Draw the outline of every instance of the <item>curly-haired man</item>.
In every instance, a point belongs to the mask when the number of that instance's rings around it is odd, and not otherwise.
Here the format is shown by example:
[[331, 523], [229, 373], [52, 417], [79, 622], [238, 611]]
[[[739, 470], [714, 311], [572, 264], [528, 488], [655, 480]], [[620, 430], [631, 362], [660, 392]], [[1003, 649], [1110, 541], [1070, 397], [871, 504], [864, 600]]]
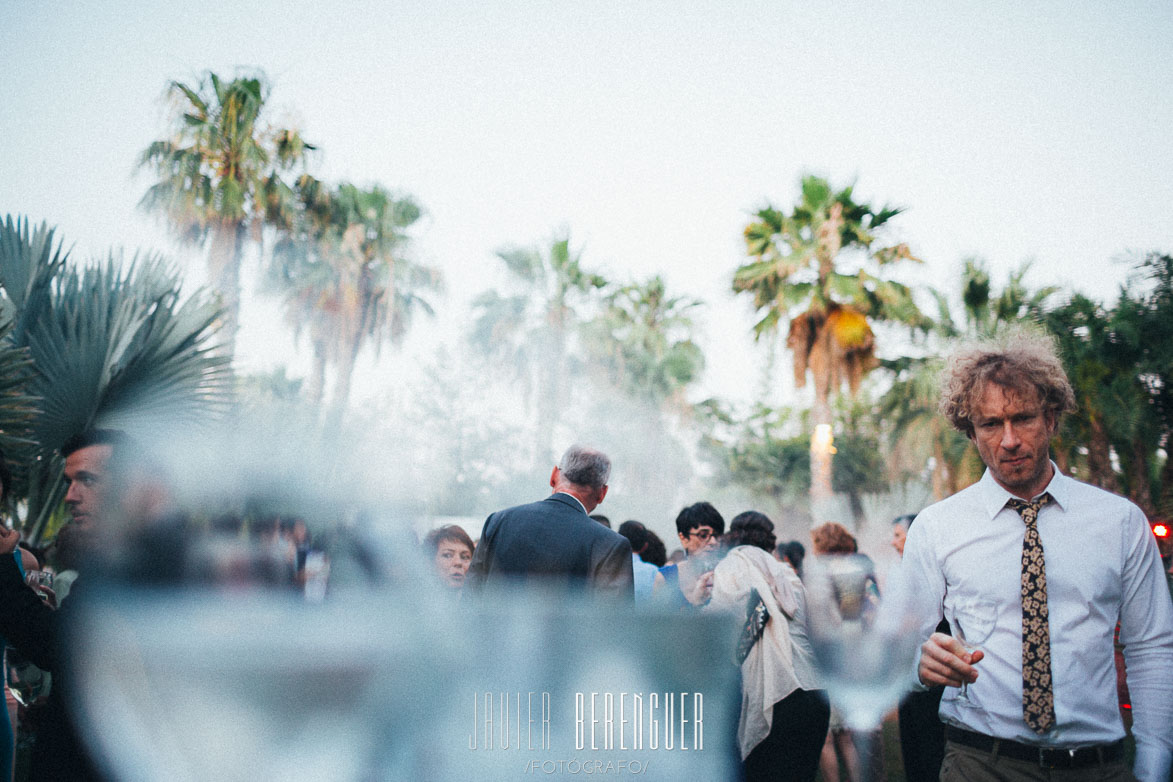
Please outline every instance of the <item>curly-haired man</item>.
[[[987, 469], [980, 482], [922, 511], [908, 533], [903, 560], [934, 606], [922, 618], [922, 646], [917, 675], [922, 683], [948, 685], [940, 709], [948, 740], [941, 780], [1134, 780], [1123, 759], [1124, 730], [1116, 700], [1113, 634], [1119, 620], [1132, 699], [1136, 745], [1135, 775], [1146, 782], [1167, 782], [1173, 750], [1173, 610], [1164, 582], [1156, 546], [1143, 512], [1128, 500], [1063, 475], [1049, 457], [1049, 445], [1063, 414], [1074, 409], [1074, 395], [1049, 337], [1022, 332], [960, 350], [951, 358], [942, 379], [941, 413], [974, 443]], [[955, 637], [931, 632], [943, 615], [951, 621]], [[972, 651], [960, 642], [967, 632], [984, 636]]]

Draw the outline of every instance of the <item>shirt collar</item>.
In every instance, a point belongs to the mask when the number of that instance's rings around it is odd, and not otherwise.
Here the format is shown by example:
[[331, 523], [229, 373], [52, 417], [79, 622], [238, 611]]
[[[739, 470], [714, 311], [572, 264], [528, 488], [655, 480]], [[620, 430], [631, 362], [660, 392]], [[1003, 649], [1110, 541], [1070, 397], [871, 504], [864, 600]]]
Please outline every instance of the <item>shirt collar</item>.
[[[987, 467], [978, 485], [981, 498], [981, 503], [989, 518], [993, 519], [1006, 505], [1007, 501], [1015, 496], [999, 485]], [[1054, 504], [1058, 505], [1061, 509], [1065, 509], [1068, 503], [1070, 488], [1070, 478], [1062, 474], [1055, 463], [1051, 461], [1053, 472], [1052, 479], [1042, 493], [1049, 493]]]
[[578, 498], [573, 495], [566, 492], [557, 492], [552, 496], [557, 496], [566, 497], [574, 501], [582, 510], [584, 514], [587, 514], [586, 508], [583, 504]]

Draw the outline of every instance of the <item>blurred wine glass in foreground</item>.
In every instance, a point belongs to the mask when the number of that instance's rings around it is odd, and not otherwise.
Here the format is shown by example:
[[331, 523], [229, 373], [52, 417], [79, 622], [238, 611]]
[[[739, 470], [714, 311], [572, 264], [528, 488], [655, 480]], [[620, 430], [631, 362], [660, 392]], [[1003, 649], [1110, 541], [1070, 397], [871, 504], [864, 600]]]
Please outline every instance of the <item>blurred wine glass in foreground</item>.
[[[106, 777], [122, 780], [292, 780], [511, 779], [568, 762], [625, 764], [631, 774], [653, 766], [653, 778], [730, 778], [737, 710], [735, 668], [711, 663], [728, 655], [727, 618], [626, 611], [536, 585], [513, 585], [476, 606], [456, 605], [438, 587], [412, 528], [413, 514], [381, 477], [387, 464], [370, 456], [355, 465], [358, 437], [333, 450], [301, 436], [286, 441], [239, 427], [214, 441], [207, 433], [182, 444], [173, 436], [135, 448], [133, 462], [110, 479], [120, 490], [84, 590], [69, 599], [76, 611], [68, 639], [72, 708], [89, 750]], [[300, 579], [291, 570], [295, 552], [279, 536], [282, 518], [303, 519], [312, 536]], [[531, 725], [549, 737], [529, 747]], [[644, 695], [634, 724], [635, 693]]]
[[858, 553], [814, 557], [804, 568], [812, 646], [822, 683], [848, 728], [855, 732], [864, 768], [864, 779], [870, 778], [866, 766], [871, 757], [870, 734], [878, 729], [884, 715], [895, 707], [910, 683], [919, 645], [917, 634], [918, 613], [915, 596], [902, 580], [898, 567], [891, 571], [881, 592], [871, 559]]

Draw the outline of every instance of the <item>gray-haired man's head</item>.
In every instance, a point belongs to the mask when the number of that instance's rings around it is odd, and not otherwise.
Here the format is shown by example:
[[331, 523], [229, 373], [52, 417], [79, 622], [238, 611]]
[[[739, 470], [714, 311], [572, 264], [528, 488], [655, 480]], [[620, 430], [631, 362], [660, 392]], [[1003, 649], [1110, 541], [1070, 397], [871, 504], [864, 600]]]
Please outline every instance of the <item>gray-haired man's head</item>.
[[596, 489], [604, 486], [608, 483], [611, 466], [609, 458], [599, 451], [582, 446], [573, 445], [563, 455], [558, 466], [563, 477], [568, 481], [578, 486], [587, 487]]
[[600, 451], [580, 445], [573, 445], [565, 452], [551, 476], [550, 484], [554, 491], [571, 494], [580, 500], [589, 513], [600, 503], [606, 495], [611, 466], [610, 459]]

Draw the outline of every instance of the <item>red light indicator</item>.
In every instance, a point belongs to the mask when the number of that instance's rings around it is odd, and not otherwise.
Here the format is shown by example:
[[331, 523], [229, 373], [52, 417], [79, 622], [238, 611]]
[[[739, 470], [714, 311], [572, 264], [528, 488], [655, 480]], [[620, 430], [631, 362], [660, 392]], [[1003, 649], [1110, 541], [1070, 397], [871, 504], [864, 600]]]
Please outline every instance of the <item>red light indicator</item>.
[[1159, 538], [1167, 538], [1170, 534], [1170, 530], [1169, 526], [1163, 523], [1159, 523], [1152, 525], [1152, 530], [1155, 536]]

